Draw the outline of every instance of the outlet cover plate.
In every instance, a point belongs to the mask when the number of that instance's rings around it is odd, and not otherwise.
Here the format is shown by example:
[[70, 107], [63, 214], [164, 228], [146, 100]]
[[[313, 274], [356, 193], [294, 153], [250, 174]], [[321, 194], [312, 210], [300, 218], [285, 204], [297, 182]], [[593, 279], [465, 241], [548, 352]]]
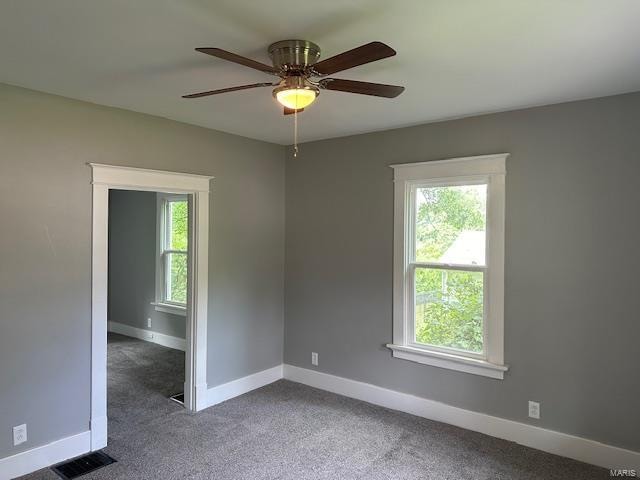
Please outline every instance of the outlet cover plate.
[[13, 442], [14, 446], [19, 445], [27, 441], [27, 428], [26, 424], [24, 424], [13, 427]]
[[529, 416], [530, 418], [539, 419], [540, 417], [540, 404], [539, 402], [529, 401], [528, 404]]

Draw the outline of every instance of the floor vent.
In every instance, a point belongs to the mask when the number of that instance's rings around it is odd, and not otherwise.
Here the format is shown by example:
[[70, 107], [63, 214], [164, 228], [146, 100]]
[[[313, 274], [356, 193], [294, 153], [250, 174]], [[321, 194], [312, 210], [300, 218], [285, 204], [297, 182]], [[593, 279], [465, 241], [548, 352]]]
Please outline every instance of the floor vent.
[[180, 405], [184, 405], [184, 394], [185, 393], [181, 392], [170, 397], [170, 399], [180, 404]]
[[113, 458], [100, 451], [97, 451], [51, 468], [52, 470], [63, 479], [68, 480], [74, 479], [93, 471], [116, 462]]

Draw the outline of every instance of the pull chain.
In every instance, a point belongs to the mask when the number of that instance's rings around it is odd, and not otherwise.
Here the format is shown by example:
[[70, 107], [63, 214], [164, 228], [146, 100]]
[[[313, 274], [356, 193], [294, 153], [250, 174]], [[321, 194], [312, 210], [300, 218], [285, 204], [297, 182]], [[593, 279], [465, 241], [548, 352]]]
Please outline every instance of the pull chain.
[[298, 121], [297, 117], [298, 115], [298, 111], [296, 108], [294, 111], [294, 152], [293, 154], [294, 158], [297, 157], [298, 151]]

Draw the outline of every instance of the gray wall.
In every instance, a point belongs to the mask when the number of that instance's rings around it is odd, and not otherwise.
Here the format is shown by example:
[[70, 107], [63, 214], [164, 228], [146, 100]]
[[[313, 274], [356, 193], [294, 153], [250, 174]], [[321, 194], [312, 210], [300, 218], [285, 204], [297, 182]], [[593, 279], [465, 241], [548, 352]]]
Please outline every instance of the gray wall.
[[[640, 133], [640, 93], [490, 115], [391, 131], [303, 144], [299, 156], [286, 161], [286, 241], [285, 362], [309, 368], [311, 350], [319, 353], [319, 370], [469, 409], [594, 439], [640, 451], [639, 368], [638, 353], [640, 298], [638, 287], [640, 228]], [[502, 381], [394, 359], [383, 345], [392, 340], [392, 234], [393, 200], [392, 163], [413, 162], [510, 151], [507, 165], [505, 358], [511, 368]], [[540, 401], [542, 418], [538, 421], [527, 419], [528, 399]]]
[[[157, 197], [155, 192], [113, 190], [109, 191], [109, 263], [108, 320], [142, 329], [181, 338], [186, 337], [186, 316], [157, 311], [151, 303], [155, 301]], [[147, 318], [152, 319], [152, 327], [147, 326]]]
[[[0, 85], [0, 256], [0, 433], [0, 458], [88, 429], [89, 422], [91, 185], [87, 161], [212, 175], [211, 219], [208, 382], [211, 387], [278, 364], [282, 361], [283, 309], [283, 261], [287, 272], [285, 362], [309, 368], [311, 351], [320, 352], [320, 370], [449, 403], [461, 407], [526, 422], [526, 400], [542, 401], [542, 419], [531, 423], [640, 451], [638, 399], [640, 392], [637, 354], [640, 298], [635, 291], [640, 258], [635, 249], [640, 240], [639, 206], [640, 93], [479, 117], [302, 145], [299, 158], [287, 160], [287, 257], [284, 263], [284, 151], [282, 147], [153, 117]], [[392, 259], [392, 173], [388, 164], [510, 151], [507, 176], [506, 359], [511, 367], [503, 382], [394, 359], [382, 345], [391, 340]], [[28, 423], [30, 441], [18, 447], [11, 446], [11, 426]]]
[[[0, 84], [0, 219], [2, 223], [0, 285], [0, 458], [89, 429], [90, 396], [91, 172], [86, 162], [93, 162], [213, 175], [211, 202], [208, 380], [211, 387], [282, 363], [283, 317], [284, 207], [284, 147], [278, 146], [158, 118], [7, 86]], [[12, 446], [11, 427], [27, 422], [30, 441], [17, 447]]]

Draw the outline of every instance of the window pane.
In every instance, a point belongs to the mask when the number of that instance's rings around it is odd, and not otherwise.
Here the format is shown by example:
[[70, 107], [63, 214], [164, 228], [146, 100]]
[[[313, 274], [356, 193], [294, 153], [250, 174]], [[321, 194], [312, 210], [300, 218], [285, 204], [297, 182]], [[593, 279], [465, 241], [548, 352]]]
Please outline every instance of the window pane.
[[454, 270], [416, 268], [415, 277], [415, 339], [416, 343], [459, 349], [479, 353], [483, 351], [483, 273]]
[[486, 208], [487, 184], [476, 185], [431, 187], [417, 188], [416, 193], [416, 215], [415, 234], [416, 262], [433, 262], [453, 264], [485, 265]]
[[188, 236], [188, 211], [187, 200], [183, 201], [172, 201], [168, 203], [169, 223], [169, 249], [174, 250], [187, 250]]
[[170, 302], [186, 304], [187, 280], [187, 255], [182, 253], [169, 253], [167, 256], [167, 283], [166, 300]]

